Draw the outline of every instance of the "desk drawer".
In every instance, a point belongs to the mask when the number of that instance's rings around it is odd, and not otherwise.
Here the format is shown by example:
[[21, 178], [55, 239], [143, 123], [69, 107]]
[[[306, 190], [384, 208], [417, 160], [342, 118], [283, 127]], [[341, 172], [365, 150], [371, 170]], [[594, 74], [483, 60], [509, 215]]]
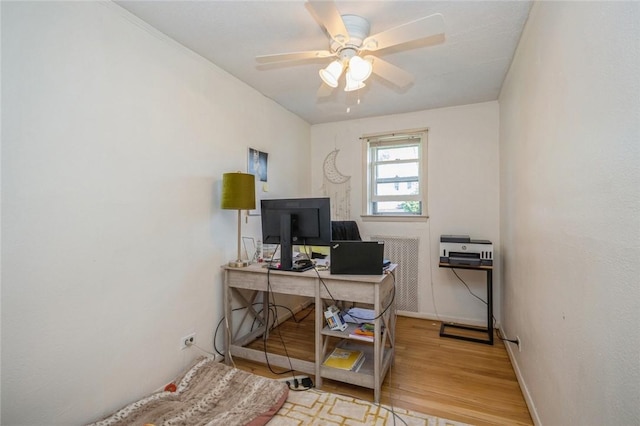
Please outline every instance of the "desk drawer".
[[269, 289], [273, 292], [293, 295], [315, 297], [316, 295], [317, 278], [305, 276], [295, 273], [284, 274], [248, 273], [242, 270], [226, 270], [228, 287], [238, 288], [261, 291], [266, 291]]

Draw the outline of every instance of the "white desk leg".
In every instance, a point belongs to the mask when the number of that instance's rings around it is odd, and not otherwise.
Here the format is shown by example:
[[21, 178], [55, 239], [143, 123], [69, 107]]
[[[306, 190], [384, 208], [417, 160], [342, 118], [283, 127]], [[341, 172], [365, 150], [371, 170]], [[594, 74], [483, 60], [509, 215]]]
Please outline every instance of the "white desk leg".
[[233, 340], [233, 336], [231, 335], [232, 327], [232, 320], [231, 313], [232, 315], [231, 304], [231, 290], [229, 287], [229, 280], [228, 276], [229, 272], [225, 270], [224, 287], [224, 311], [225, 321], [224, 344], [224, 360], [226, 365], [231, 365], [231, 356], [230, 345]]
[[320, 288], [321, 284], [320, 279], [316, 279], [315, 311], [315, 374], [316, 388], [321, 388], [322, 386], [321, 366], [323, 361], [322, 356], [323, 351], [322, 335], [322, 331], [324, 324], [322, 300], [320, 294]]
[[381, 350], [385, 343], [381, 341], [382, 333], [381, 322], [382, 324], [381, 313], [380, 286], [376, 285], [374, 293], [374, 311], [375, 315], [374, 338], [374, 403], [380, 403], [381, 373], [381, 356], [383, 355]]

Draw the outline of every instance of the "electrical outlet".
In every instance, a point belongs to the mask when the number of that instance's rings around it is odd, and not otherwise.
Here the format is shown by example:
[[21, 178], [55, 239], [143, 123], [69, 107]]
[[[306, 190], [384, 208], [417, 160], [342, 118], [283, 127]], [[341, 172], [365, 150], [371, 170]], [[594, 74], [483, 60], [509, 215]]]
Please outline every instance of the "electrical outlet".
[[522, 342], [518, 335], [517, 334], [516, 339], [519, 352], [522, 352]]
[[181, 338], [180, 343], [180, 350], [185, 349], [192, 345], [196, 343], [196, 334], [195, 332]]

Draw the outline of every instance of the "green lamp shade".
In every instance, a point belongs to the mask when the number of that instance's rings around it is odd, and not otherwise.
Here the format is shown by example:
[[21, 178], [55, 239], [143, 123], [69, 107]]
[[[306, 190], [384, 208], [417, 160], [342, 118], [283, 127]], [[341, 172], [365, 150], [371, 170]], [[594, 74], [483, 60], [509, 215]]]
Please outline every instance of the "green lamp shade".
[[255, 178], [253, 174], [239, 173], [227, 173], [223, 174], [221, 205], [221, 209], [252, 210], [256, 208], [255, 199]]

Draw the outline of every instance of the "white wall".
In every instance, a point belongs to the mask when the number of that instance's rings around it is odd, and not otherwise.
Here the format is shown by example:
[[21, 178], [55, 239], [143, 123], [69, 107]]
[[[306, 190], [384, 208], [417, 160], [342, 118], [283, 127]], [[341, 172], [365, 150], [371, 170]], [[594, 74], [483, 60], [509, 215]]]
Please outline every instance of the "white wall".
[[[364, 238], [373, 235], [402, 236], [416, 236], [420, 238], [419, 299], [419, 316], [444, 319], [479, 325], [486, 325], [486, 306], [469, 294], [449, 269], [438, 269], [439, 238], [441, 234], [467, 234], [474, 238], [491, 239], [499, 260], [499, 210], [498, 105], [497, 101], [484, 103], [366, 119], [352, 120], [311, 126], [312, 150], [312, 191], [320, 196], [323, 182], [323, 162], [328, 153], [336, 148], [340, 150], [337, 159], [337, 168], [342, 174], [351, 176], [351, 205], [352, 219], [357, 221]], [[359, 138], [365, 134], [392, 132], [417, 128], [429, 128], [428, 139], [428, 221], [404, 223], [362, 221], [362, 142]], [[486, 274], [475, 271], [460, 271], [459, 275], [469, 284], [474, 293], [486, 300]], [[499, 319], [500, 277], [496, 272], [494, 276], [495, 316]], [[431, 286], [431, 276], [433, 280], [433, 292]]]
[[520, 335], [522, 350], [511, 353], [537, 424], [551, 425], [640, 424], [640, 50], [640, 2], [539, 2], [535, 3], [500, 97], [501, 230], [503, 265], [503, 326], [510, 335]]
[[[79, 424], [94, 420], [130, 401], [163, 386], [200, 354], [196, 349], [178, 350], [179, 338], [196, 331], [198, 345], [211, 350], [214, 327], [222, 315], [222, 279], [219, 266], [235, 256], [236, 212], [219, 210], [219, 186], [223, 172], [246, 170], [248, 146], [269, 152], [269, 184], [274, 195], [301, 196], [310, 193], [309, 160], [309, 125], [211, 64], [153, 30], [114, 4], [91, 2], [2, 2], [2, 424]], [[259, 235], [259, 217], [250, 217], [245, 235]]]

